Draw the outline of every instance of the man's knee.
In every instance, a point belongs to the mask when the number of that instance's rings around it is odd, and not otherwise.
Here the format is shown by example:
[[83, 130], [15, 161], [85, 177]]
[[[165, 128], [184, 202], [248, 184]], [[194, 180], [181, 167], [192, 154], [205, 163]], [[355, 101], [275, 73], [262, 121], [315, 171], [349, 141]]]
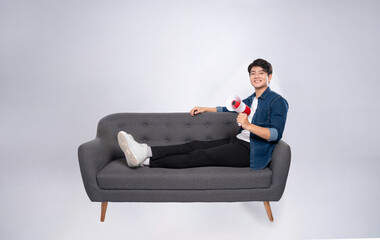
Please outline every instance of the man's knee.
[[218, 140], [208, 141], [194, 140], [188, 143], [188, 147], [192, 149], [190, 150], [205, 149], [211, 148], [215, 147], [229, 143], [230, 139], [222, 139]]
[[198, 140], [194, 140], [188, 143], [187, 144], [188, 147], [193, 151], [193, 150], [202, 149], [203, 147], [203, 142]]

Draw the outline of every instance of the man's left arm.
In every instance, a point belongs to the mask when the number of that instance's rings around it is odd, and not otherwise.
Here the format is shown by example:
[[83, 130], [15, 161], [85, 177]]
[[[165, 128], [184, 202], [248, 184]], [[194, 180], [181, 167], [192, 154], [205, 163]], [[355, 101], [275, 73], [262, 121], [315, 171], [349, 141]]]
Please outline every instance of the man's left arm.
[[288, 104], [286, 100], [280, 96], [273, 102], [273, 103], [271, 107], [270, 120], [270, 125], [269, 129], [271, 133], [271, 138], [267, 141], [279, 141], [282, 137], [285, 126], [287, 116], [288, 108]]
[[248, 118], [246, 114], [240, 113], [236, 121], [241, 123], [243, 128], [266, 140], [270, 142], [275, 141], [279, 141], [282, 137], [285, 125], [287, 114], [288, 109], [288, 105], [287, 101], [283, 98], [279, 96], [279, 98], [274, 101], [271, 106], [270, 117], [270, 125], [268, 128], [259, 126], [249, 123]]

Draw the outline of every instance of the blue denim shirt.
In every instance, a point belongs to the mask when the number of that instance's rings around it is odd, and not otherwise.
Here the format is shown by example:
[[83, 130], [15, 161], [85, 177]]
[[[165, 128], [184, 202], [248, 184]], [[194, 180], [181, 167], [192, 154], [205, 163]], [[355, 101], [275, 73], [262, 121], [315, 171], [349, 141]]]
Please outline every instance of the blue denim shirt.
[[[276, 144], [282, 137], [285, 125], [288, 109], [288, 103], [282, 96], [273, 91], [268, 87], [258, 99], [258, 104], [257, 109], [253, 116], [251, 123], [258, 126], [268, 128], [270, 132], [270, 139], [266, 140], [250, 132], [250, 145], [251, 149], [250, 154], [250, 169], [257, 170], [264, 169], [269, 164], [273, 150]], [[256, 96], [256, 92], [242, 101], [248, 106], [251, 106], [253, 100]], [[226, 107], [217, 106], [217, 112], [229, 112]], [[241, 127], [240, 132], [243, 130]]]

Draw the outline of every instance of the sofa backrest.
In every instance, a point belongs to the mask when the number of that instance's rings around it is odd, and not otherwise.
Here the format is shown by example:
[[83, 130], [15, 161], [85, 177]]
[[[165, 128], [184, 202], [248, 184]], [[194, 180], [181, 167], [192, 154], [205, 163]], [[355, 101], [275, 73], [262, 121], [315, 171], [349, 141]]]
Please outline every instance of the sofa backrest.
[[203, 113], [193, 117], [188, 113], [116, 113], [107, 116], [101, 119], [98, 124], [97, 137], [103, 139], [112, 144], [117, 141], [117, 132], [122, 131], [132, 134], [136, 141], [142, 143], [146, 143], [151, 146], [159, 146], [179, 144], [194, 140], [215, 140], [234, 136], [239, 132], [239, 127], [236, 122], [237, 113]]

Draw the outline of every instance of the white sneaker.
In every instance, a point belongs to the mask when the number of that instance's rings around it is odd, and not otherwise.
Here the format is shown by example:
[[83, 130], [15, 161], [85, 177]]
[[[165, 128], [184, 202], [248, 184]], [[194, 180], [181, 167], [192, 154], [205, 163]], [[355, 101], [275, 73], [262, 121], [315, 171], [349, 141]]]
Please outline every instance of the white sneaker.
[[148, 158], [148, 145], [146, 144], [141, 144], [135, 141], [132, 135], [128, 134], [124, 131], [120, 131], [117, 136], [119, 145], [122, 150], [124, 153], [127, 161], [127, 165], [130, 167], [137, 167], [142, 166], [143, 162]]

